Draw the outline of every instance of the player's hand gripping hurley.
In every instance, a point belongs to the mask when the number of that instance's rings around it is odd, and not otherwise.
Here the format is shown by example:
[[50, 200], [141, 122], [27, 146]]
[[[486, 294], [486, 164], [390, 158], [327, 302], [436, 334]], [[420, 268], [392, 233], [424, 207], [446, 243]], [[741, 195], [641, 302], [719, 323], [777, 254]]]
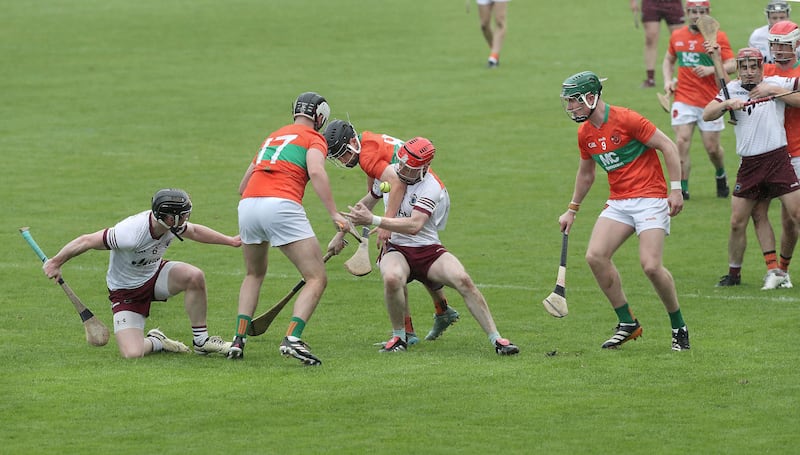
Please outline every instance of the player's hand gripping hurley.
[[[109, 341], [109, 332], [105, 325], [99, 320], [94, 315], [81, 301], [79, 298], [61, 277], [57, 281], [72, 303], [75, 309], [82, 319], [85, 331], [87, 341], [90, 345], [97, 346], [104, 346]], [[47, 257], [30, 234], [28, 227], [23, 227], [18, 229], [22, 236], [43, 263], [47, 261]]]
[[565, 295], [565, 286], [566, 262], [568, 243], [568, 233], [565, 231], [562, 238], [562, 244], [560, 264], [557, 276], [556, 285], [553, 292], [546, 298], [542, 302], [544, 307], [548, 313], [557, 318], [562, 318], [568, 314], [568, 310], [567, 301]]
[[[704, 39], [712, 48], [717, 46], [717, 33], [719, 29], [719, 23], [712, 17], [708, 15], [701, 15], [697, 20], [696, 24]], [[714, 67], [715, 75], [717, 78], [719, 87], [720, 87], [726, 100], [731, 99], [727, 87], [727, 74], [724, 69], [721, 59], [720, 51], [717, 48], [711, 55]], [[735, 113], [729, 110], [730, 119], [729, 123], [734, 125], [737, 124]]]

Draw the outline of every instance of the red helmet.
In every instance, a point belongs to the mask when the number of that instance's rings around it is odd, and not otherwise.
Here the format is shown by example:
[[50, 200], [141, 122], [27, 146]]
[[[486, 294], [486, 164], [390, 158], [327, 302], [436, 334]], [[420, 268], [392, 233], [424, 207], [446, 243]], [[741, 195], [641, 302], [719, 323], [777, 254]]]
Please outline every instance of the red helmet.
[[428, 139], [421, 137], [416, 137], [406, 142], [398, 151], [397, 156], [399, 163], [397, 170], [398, 177], [406, 183], [410, 185], [419, 182], [425, 175], [429, 166], [435, 155], [435, 147]]
[[[797, 49], [797, 45], [800, 40], [800, 29], [796, 23], [787, 20], [777, 22], [770, 28], [769, 33], [768, 40], [770, 44], [770, 49], [776, 62], [783, 63], [791, 61], [794, 57], [795, 50]], [[781, 48], [780, 46], [789, 46], [788, 50], [786, 47]]]
[[687, 0], [685, 5], [686, 9], [693, 8], [710, 8], [710, 1], [706, 0]]
[[743, 48], [738, 51], [736, 58], [737, 62], [743, 60], [755, 59], [763, 63], [763, 55], [760, 50], [756, 48], [749, 47], [747, 48]]

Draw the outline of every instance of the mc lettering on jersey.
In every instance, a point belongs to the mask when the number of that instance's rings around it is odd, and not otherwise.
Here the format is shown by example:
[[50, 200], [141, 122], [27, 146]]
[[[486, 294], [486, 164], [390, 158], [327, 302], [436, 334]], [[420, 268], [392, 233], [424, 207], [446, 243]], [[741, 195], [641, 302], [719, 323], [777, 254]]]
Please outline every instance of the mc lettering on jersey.
[[608, 153], [598, 154], [597, 156], [601, 165], [604, 169], [615, 168], [620, 163], [620, 159], [618, 155], [614, 152], [606, 152]]

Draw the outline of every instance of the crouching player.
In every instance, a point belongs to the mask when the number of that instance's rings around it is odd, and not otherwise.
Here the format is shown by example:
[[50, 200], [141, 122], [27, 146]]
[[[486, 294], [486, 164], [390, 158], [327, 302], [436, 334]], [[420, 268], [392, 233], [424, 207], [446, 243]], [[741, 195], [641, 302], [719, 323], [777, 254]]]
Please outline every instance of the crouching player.
[[519, 353], [518, 347], [499, 335], [486, 301], [459, 260], [442, 246], [438, 237], [438, 231], [444, 229], [449, 213], [449, 196], [443, 184], [428, 170], [436, 149], [428, 139], [417, 137], [405, 143], [397, 152], [398, 163], [394, 164], [397, 175], [407, 186], [397, 215], [393, 218], [386, 218], [374, 215], [365, 203], [372, 196], [368, 194], [344, 215], [355, 224], [366, 225], [370, 224], [392, 232], [379, 264], [384, 283], [384, 291], [389, 318], [392, 325], [392, 337], [380, 351], [387, 352], [405, 351], [407, 347], [406, 332], [404, 323], [406, 286], [409, 281], [416, 279], [432, 289], [441, 284], [453, 288], [463, 297], [466, 305], [486, 333], [497, 354], [512, 355]]

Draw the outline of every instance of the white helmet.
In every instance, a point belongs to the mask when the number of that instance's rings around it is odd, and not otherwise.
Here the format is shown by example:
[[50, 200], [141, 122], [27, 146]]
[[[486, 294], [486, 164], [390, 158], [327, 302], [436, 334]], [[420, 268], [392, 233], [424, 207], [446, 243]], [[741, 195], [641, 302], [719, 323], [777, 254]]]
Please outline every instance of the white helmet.
[[[776, 62], [787, 62], [791, 60], [797, 48], [798, 43], [800, 40], [800, 28], [794, 22], [788, 21], [779, 21], [770, 28], [769, 33], [768, 40], [770, 44], [770, 49]], [[773, 45], [789, 45], [792, 49], [773, 49]]]

